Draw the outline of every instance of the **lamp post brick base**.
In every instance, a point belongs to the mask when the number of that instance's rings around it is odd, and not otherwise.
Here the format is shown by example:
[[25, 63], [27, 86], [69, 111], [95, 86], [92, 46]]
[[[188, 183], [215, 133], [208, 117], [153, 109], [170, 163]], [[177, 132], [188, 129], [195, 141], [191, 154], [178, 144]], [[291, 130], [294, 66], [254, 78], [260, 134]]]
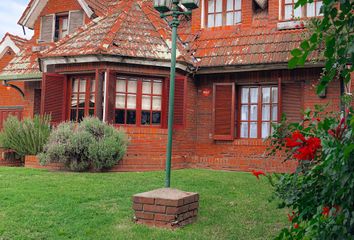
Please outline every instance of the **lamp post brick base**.
[[199, 193], [185, 192], [180, 190], [168, 188], [163, 188], [151, 191], [134, 195], [132, 199], [133, 201], [133, 209], [135, 213], [134, 220], [136, 223], [151, 226], [172, 229], [178, 228], [195, 222], [197, 218], [199, 203]]

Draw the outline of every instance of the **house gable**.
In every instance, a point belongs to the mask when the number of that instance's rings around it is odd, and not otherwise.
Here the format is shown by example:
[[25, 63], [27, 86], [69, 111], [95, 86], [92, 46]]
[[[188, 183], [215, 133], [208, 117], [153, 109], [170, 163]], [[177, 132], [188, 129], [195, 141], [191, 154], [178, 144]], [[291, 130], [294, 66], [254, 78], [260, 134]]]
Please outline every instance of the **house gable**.
[[20, 52], [22, 45], [28, 40], [9, 34], [10, 33], [6, 33], [2, 40], [0, 42], [0, 57], [1, 59], [10, 48], [16, 55], [17, 54]]

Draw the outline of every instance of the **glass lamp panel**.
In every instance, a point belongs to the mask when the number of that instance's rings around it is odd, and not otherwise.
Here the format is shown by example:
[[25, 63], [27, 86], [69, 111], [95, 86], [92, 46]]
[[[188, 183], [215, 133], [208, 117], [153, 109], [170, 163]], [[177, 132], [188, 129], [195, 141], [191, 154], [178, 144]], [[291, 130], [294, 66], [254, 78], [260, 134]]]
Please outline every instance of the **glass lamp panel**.
[[153, 86], [153, 94], [157, 95], [161, 95], [162, 93], [162, 81], [154, 81]]
[[79, 84], [79, 80], [75, 79], [74, 78], [72, 85], [72, 92], [75, 92], [73, 93], [78, 92]]
[[86, 80], [80, 80], [80, 84], [79, 91], [82, 92], [86, 92]]
[[181, 4], [188, 9], [195, 9], [199, 7], [200, 1], [201, 0], [181, 0]]
[[208, 13], [214, 13], [215, 6], [214, 5], [214, 1], [216, 0], [209, 0], [208, 3]]
[[265, 121], [269, 121], [270, 119], [270, 105], [263, 105], [262, 108], [262, 120]]
[[278, 103], [278, 88], [277, 87], [273, 87], [272, 90], [272, 103]]
[[241, 10], [242, 0], [235, 0], [235, 10]]
[[127, 108], [130, 109], [136, 109], [136, 95], [128, 95], [127, 98]]
[[248, 138], [248, 123], [241, 123], [240, 132], [240, 137], [243, 138]]
[[162, 107], [162, 98], [159, 96], [154, 96], [153, 99], [153, 105], [152, 110], [155, 111], [161, 111]]
[[265, 103], [270, 103], [270, 88], [262, 88], [262, 102]]
[[248, 88], [244, 88], [242, 89], [241, 98], [241, 103], [248, 103], [249, 101], [249, 90]]
[[256, 105], [251, 105], [250, 118], [251, 121], [255, 121], [258, 120], [258, 106]]
[[262, 138], [267, 138], [269, 136], [270, 132], [270, 123], [268, 122], [263, 122], [262, 125]]
[[172, 0], [155, 0], [153, 1], [154, 5], [154, 8], [160, 12], [165, 12], [169, 11], [172, 7]]
[[136, 93], [137, 91], [137, 81], [133, 80], [129, 80], [128, 83], [128, 92], [131, 93]]
[[116, 100], [115, 107], [117, 108], [124, 109], [125, 107], [125, 94], [120, 94], [116, 95]]
[[241, 107], [241, 120], [248, 120], [249, 114], [249, 109], [248, 105], [245, 105]]
[[251, 103], [258, 103], [258, 88], [252, 88], [251, 87], [250, 92]]
[[222, 25], [222, 14], [220, 13], [221, 14], [216, 14], [215, 17], [215, 27], [223, 26]]
[[292, 14], [294, 13], [292, 13], [293, 9], [293, 5], [286, 5], [285, 8], [284, 17], [287, 21], [288, 20], [293, 18]]
[[122, 79], [118, 79], [120, 80], [117, 80], [116, 85], [116, 92], [126, 92], [126, 81]]
[[257, 136], [258, 128], [257, 123], [251, 122], [250, 125], [250, 138], [257, 138]]
[[151, 97], [149, 96], [142, 96], [142, 110], [151, 110]]
[[151, 81], [143, 81], [142, 88], [143, 95], [144, 94], [151, 94]]

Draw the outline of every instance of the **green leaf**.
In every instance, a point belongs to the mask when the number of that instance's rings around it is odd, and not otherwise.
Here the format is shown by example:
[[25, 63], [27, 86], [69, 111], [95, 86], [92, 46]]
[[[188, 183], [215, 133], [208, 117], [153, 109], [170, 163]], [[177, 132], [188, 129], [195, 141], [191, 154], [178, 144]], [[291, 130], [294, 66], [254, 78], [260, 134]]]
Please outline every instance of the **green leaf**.
[[299, 59], [298, 57], [294, 57], [288, 62], [288, 67], [291, 69], [297, 68], [296, 67], [298, 63]]
[[309, 45], [308, 41], [303, 41], [300, 45], [300, 47], [306, 51], [306, 50], [310, 49], [310, 45]]
[[302, 51], [299, 49], [294, 49], [291, 51], [291, 55], [295, 57], [298, 57], [302, 55]]

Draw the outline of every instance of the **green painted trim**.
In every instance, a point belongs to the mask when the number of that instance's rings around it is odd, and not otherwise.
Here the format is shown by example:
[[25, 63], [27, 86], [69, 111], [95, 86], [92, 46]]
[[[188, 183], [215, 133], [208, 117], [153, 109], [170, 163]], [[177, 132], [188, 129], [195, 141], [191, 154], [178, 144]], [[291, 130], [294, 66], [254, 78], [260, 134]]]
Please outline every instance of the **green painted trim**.
[[30, 74], [14, 75], [0, 75], [0, 80], [12, 80], [10, 81], [19, 80], [31, 80], [36, 79], [41, 80], [42, 78], [42, 73], [33, 73], [35, 74]]

